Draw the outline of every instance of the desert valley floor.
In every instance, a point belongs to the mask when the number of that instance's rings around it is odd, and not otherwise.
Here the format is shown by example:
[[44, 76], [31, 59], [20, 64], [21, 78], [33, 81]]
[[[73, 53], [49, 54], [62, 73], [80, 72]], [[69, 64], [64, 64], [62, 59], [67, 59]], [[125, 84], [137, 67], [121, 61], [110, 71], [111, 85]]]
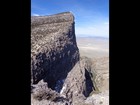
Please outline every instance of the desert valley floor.
[[107, 38], [102, 38], [98, 37], [100, 38], [92, 37], [77, 37], [77, 44], [80, 51], [81, 56], [86, 56], [90, 58], [96, 58], [105, 57], [109, 57], [109, 39]]

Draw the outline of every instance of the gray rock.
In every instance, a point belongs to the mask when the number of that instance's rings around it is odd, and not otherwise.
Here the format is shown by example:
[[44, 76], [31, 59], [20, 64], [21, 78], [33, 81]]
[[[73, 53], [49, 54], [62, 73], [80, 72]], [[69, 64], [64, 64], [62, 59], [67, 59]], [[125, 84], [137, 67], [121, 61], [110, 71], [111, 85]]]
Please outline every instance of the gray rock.
[[78, 62], [76, 64], [73, 69], [69, 72], [67, 77], [64, 83], [62, 90], [61, 90], [60, 94], [68, 99], [73, 103], [76, 103], [74, 104], [81, 102], [79, 101], [83, 102], [86, 98], [87, 97], [88, 97], [91, 92], [94, 91], [94, 86], [91, 79], [91, 75], [89, 71], [90, 71], [90, 65], [87, 65], [87, 62], [90, 62], [89, 59], [83, 58], [85, 59], [82, 59]]
[[57, 15], [47, 16], [31, 17], [31, 78], [32, 84], [36, 84], [42, 79], [48, 83], [48, 87], [54, 89], [55, 89], [55, 85], [58, 79], [59, 80], [66, 78], [66, 77], [68, 73], [73, 67], [79, 59], [79, 51], [77, 46], [75, 34], [74, 17], [71, 12], [64, 12], [66, 13], [55, 14]]
[[[62, 88], [59, 94], [58, 92], [57, 92], [47, 87], [47, 83], [43, 82], [43, 80], [41, 80], [38, 84], [34, 85], [31, 85], [35, 87], [35, 89], [33, 89], [32, 97], [33, 97], [32, 101], [33, 101], [32, 103], [42, 103], [42, 105], [79, 105], [80, 102], [80, 105], [87, 105], [85, 104], [84, 104], [86, 99], [93, 90], [94, 92], [94, 86], [91, 79], [90, 68], [90, 63], [91, 63], [90, 59], [86, 58], [84, 58], [80, 59], [73, 68], [68, 74], [65, 80]], [[52, 103], [50, 104], [46, 104], [43, 102]], [[38, 101], [41, 100], [40, 102]], [[38, 104], [34, 104], [36, 105]]]
[[[108, 67], [106, 67], [107, 59], [101, 59], [96, 61], [92, 61], [92, 60], [86, 57], [80, 58], [79, 50], [77, 46], [75, 34], [74, 17], [71, 12], [63, 12], [65, 13], [54, 14], [56, 15], [31, 17], [31, 105], [100, 105], [98, 104], [108, 105], [108, 94], [104, 93], [100, 94], [95, 94], [97, 89], [101, 91], [108, 89], [108, 84], [104, 87], [104, 83], [108, 83], [108, 79], [106, 79], [108, 72]], [[101, 100], [103, 95], [105, 97], [103, 101]]]
[[86, 104], [93, 105], [109, 105], [109, 90], [105, 90], [107, 91], [104, 91], [98, 94], [94, 94], [86, 99], [85, 102]]
[[50, 88], [48, 88], [47, 83], [42, 80], [39, 82], [37, 82], [39, 83], [35, 85], [31, 85], [35, 88], [32, 89], [32, 97], [37, 100], [41, 101], [42, 100], [48, 100], [56, 102], [59, 101], [68, 101], [63, 97], [61, 97], [59, 93], [55, 91]]
[[104, 57], [100, 58], [97, 58], [92, 61], [91, 69], [93, 70], [91, 70], [94, 77], [93, 80], [96, 85], [96, 91], [98, 89], [99, 92], [106, 91], [104, 90], [109, 90], [109, 57]]

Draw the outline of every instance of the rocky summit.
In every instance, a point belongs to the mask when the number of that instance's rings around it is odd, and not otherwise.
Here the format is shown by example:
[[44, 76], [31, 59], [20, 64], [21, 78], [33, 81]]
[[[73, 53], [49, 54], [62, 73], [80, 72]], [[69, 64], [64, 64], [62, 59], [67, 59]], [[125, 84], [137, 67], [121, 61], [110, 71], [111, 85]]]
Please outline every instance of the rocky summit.
[[97, 91], [98, 90], [95, 82], [93, 79], [95, 78], [93, 73], [92, 71], [94, 67], [93, 68], [92, 60], [86, 57], [80, 57], [79, 49], [78, 49], [76, 40], [75, 31], [75, 23], [73, 14], [70, 12], [63, 12], [65, 13], [60, 13], [52, 15], [46, 16], [32, 16], [31, 19], [31, 105], [94, 105], [92, 104], [94, 103], [87, 101], [92, 99], [92, 98], [91, 94]]
[[56, 84], [57, 80], [61, 80], [65, 78], [70, 70], [72, 69], [75, 64], [79, 59], [79, 51], [76, 42], [74, 27], [74, 16], [70, 13], [65, 12], [67, 13], [58, 14], [51, 16], [32, 17], [31, 20], [31, 28], [32, 26], [31, 33], [31, 63], [32, 83], [35, 84], [36, 84], [42, 79], [47, 82], [49, 87], [53, 89], [55, 88], [55, 85], [53, 84]]

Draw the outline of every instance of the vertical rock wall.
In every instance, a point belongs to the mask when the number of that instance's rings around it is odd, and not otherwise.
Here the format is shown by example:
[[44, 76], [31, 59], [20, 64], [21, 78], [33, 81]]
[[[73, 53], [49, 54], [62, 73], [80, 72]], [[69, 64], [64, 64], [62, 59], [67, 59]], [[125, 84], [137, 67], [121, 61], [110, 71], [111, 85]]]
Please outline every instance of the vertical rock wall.
[[69, 12], [65, 12], [67, 13], [63, 13], [50, 16], [32, 17], [32, 21], [31, 24], [32, 28], [31, 33], [31, 73], [32, 84], [37, 84], [41, 79], [45, 80], [50, 88], [54, 89], [54, 84], [56, 84], [57, 80], [61, 79], [66, 78], [67, 74], [73, 67], [79, 59], [79, 51], [76, 43], [75, 30], [74, 16]]

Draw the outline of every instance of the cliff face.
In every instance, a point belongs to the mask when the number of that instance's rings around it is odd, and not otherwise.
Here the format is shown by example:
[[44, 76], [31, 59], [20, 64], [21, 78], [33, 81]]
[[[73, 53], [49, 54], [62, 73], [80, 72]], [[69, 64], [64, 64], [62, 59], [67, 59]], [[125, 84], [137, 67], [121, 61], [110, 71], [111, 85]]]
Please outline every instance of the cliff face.
[[90, 73], [91, 67], [91, 63], [90, 59], [86, 58], [81, 58], [80, 60], [79, 50], [77, 46], [75, 34], [74, 17], [71, 12], [64, 12], [66, 13], [54, 14], [56, 15], [47, 16], [31, 17], [31, 89], [32, 87], [31, 92], [32, 92], [31, 96], [32, 101], [31, 101], [33, 105], [78, 105], [83, 103], [84, 101], [94, 89], [94, 85], [91, 78], [92, 78], [92, 74]]
[[31, 82], [32, 84], [36, 84], [42, 79], [48, 83], [48, 87], [52, 88], [53, 90], [55, 87], [55, 85], [58, 80], [62, 80], [65, 79], [68, 73], [73, 67], [79, 59], [79, 51], [77, 46], [75, 34], [74, 17], [70, 12], [65, 12], [67, 13], [63, 13], [50, 16], [31, 17]]
[[[90, 72], [91, 68], [91, 63], [90, 59], [86, 58], [81, 58], [75, 65], [72, 69], [68, 74], [65, 80], [64, 79], [64, 83], [60, 92], [58, 92], [49, 88], [47, 83], [42, 81], [42, 80], [36, 85], [32, 85], [34, 89], [32, 89], [32, 94], [31, 101], [33, 105], [84, 105], [86, 99], [93, 90], [94, 92], [94, 87], [91, 79], [92, 75]], [[93, 105], [92, 103], [90, 104], [85, 104], [88, 105]], [[59, 86], [57, 83], [57, 87]], [[59, 79], [58, 81], [60, 81]]]
[[86, 58], [81, 58], [76, 64], [70, 72], [69, 72], [67, 77], [63, 85], [63, 89], [62, 87], [60, 94], [66, 98], [70, 100], [69, 101], [73, 103], [73, 105], [81, 105], [84, 101], [86, 98], [87, 97], [89, 96], [92, 91], [94, 91], [94, 88], [91, 77], [92, 77], [92, 74], [90, 72], [91, 68], [90, 64], [91, 65], [90, 59], [89, 59], [85, 57]]

